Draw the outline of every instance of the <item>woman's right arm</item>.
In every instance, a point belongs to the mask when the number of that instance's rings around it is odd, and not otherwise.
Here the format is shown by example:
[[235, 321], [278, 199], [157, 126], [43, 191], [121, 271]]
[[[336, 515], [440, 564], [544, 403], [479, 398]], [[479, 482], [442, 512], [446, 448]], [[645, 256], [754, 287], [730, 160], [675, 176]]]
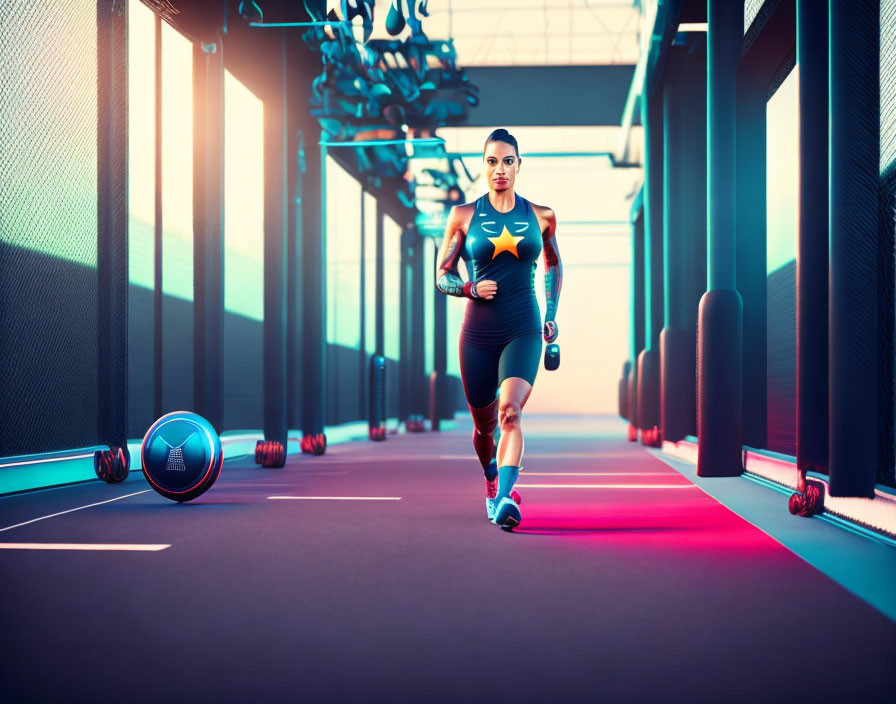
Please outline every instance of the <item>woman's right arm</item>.
[[458, 261], [460, 260], [465, 238], [463, 212], [456, 206], [451, 208], [448, 216], [445, 233], [443, 237], [437, 260], [436, 283], [438, 289], [445, 294], [460, 297], [476, 298], [471, 281], [465, 284], [458, 271]]

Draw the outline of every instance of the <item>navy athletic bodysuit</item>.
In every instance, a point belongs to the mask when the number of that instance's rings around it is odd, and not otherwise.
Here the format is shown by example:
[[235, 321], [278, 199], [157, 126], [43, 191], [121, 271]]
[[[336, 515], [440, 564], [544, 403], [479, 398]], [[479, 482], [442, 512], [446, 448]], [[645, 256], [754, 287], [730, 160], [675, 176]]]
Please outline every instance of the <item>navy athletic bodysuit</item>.
[[494, 299], [473, 298], [468, 301], [460, 337], [460, 357], [462, 377], [468, 402], [474, 407], [485, 407], [493, 402], [500, 383], [509, 377], [521, 377], [533, 385], [542, 352], [542, 320], [534, 289], [534, 275], [537, 261], [542, 249], [542, 237], [536, 215], [529, 201], [516, 194], [513, 210], [501, 214], [491, 204], [487, 193], [475, 201], [475, 210], [466, 235], [462, 257], [466, 262], [471, 281], [492, 280], [498, 285]]

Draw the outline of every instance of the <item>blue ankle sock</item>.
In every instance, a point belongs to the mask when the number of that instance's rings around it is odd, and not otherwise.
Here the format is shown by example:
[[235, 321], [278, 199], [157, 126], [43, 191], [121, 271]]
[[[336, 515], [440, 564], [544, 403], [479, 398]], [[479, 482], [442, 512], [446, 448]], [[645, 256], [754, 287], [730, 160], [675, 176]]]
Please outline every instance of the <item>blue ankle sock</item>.
[[518, 477], [520, 466], [505, 465], [499, 468], [498, 473], [499, 483], [496, 504], [500, 502], [501, 499], [509, 496]]
[[490, 518], [492, 522], [498, 525], [512, 528], [519, 525], [521, 521], [521, 514], [518, 506], [510, 496], [514, 484], [518, 476], [521, 467], [517, 466], [506, 465], [499, 468], [498, 475], [498, 492]]

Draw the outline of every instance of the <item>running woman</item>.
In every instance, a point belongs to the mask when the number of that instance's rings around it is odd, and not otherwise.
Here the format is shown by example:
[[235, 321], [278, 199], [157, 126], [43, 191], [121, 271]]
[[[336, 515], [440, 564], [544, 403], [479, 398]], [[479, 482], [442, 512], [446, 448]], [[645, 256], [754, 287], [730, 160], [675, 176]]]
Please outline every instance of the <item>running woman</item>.
[[[513, 486], [520, 471], [524, 445], [520, 416], [533, 387], [542, 354], [542, 338], [549, 343], [558, 339], [558, 329], [555, 319], [562, 280], [562, 267], [555, 236], [556, 216], [550, 208], [533, 204], [515, 193], [514, 185], [521, 163], [516, 139], [503, 128], [490, 134], [484, 146], [484, 176], [490, 190], [474, 202], [451, 208], [438, 258], [436, 278], [439, 290], [448, 295], [468, 298], [459, 341], [460, 368], [466, 398], [474, 424], [473, 445], [485, 474], [487, 515], [494, 524], [513, 528], [522, 522]], [[534, 289], [534, 275], [538, 257], [543, 250], [545, 266], [546, 310], [543, 324]], [[458, 273], [458, 260], [465, 260], [471, 279], [465, 283]], [[494, 432], [500, 424], [500, 439], [495, 449]]]

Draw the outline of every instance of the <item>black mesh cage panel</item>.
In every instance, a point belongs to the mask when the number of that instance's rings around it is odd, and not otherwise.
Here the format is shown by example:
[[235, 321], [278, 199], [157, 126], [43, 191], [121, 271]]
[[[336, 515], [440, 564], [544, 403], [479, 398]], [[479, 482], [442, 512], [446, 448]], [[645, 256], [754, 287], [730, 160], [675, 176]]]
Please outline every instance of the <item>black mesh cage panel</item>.
[[226, 311], [223, 324], [223, 364], [225, 384], [224, 403], [224, 430], [260, 429], [263, 422], [263, 400], [262, 396], [263, 380], [263, 323], [245, 316]]
[[792, 261], [767, 275], [766, 313], [767, 325], [767, 449], [792, 456], [796, 456], [796, 404], [795, 400], [796, 380], [796, 262]]
[[879, 308], [881, 332], [879, 364], [882, 382], [879, 386], [882, 395], [880, 399], [881, 425], [879, 452], [878, 481], [891, 486], [896, 486], [894, 467], [896, 463], [896, 416], [894, 372], [896, 349], [894, 342], [895, 315], [894, 302], [896, 282], [893, 244], [896, 237], [896, 0], [880, 0], [880, 166], [881, 170], [879, 223], [880, 289], [882, 293]]
[[894, 274], [894, 240], [896, 236], [896, 161], [882, 174], [879, 192], [879, 220], [878, 255], [880, 264], [878, 281], [879, 293], [878, 299], [879, 333], [877, 342], [878, 354], [879, 396], [878, 400], [880, 429], [878, 435], [878, 464], [877, 481], [895, 487], [894, 466], [896, 459], [896, 448], [894, 444], [894, 429], [896, 425], [896, 406], [894, 378], [895, 353], [894, 340], [894, 315], [894, 297], [896, 281]]
[[56, 0], [46, 3], [0, 0], [0, 265], [0, 457], [87, 446], [97, 443], [98, 352], [97, 321], [98, 288], [97, 275], [97, 21], [96, 7], [81, 0]]
[[361, 405], [362, 396], [361, 361], [363, 352], [343, 345], [327, 344], [327, 362], [328, 390], [326, 425], [334, 425], [362, 419], [365, 415]]
[[152, 290], [132, 282], [129, 286], [128, 316], [128, 437], [132, 439], [142, 438], [155, 419], [153, 406], [154, 390], [154, 299]]

